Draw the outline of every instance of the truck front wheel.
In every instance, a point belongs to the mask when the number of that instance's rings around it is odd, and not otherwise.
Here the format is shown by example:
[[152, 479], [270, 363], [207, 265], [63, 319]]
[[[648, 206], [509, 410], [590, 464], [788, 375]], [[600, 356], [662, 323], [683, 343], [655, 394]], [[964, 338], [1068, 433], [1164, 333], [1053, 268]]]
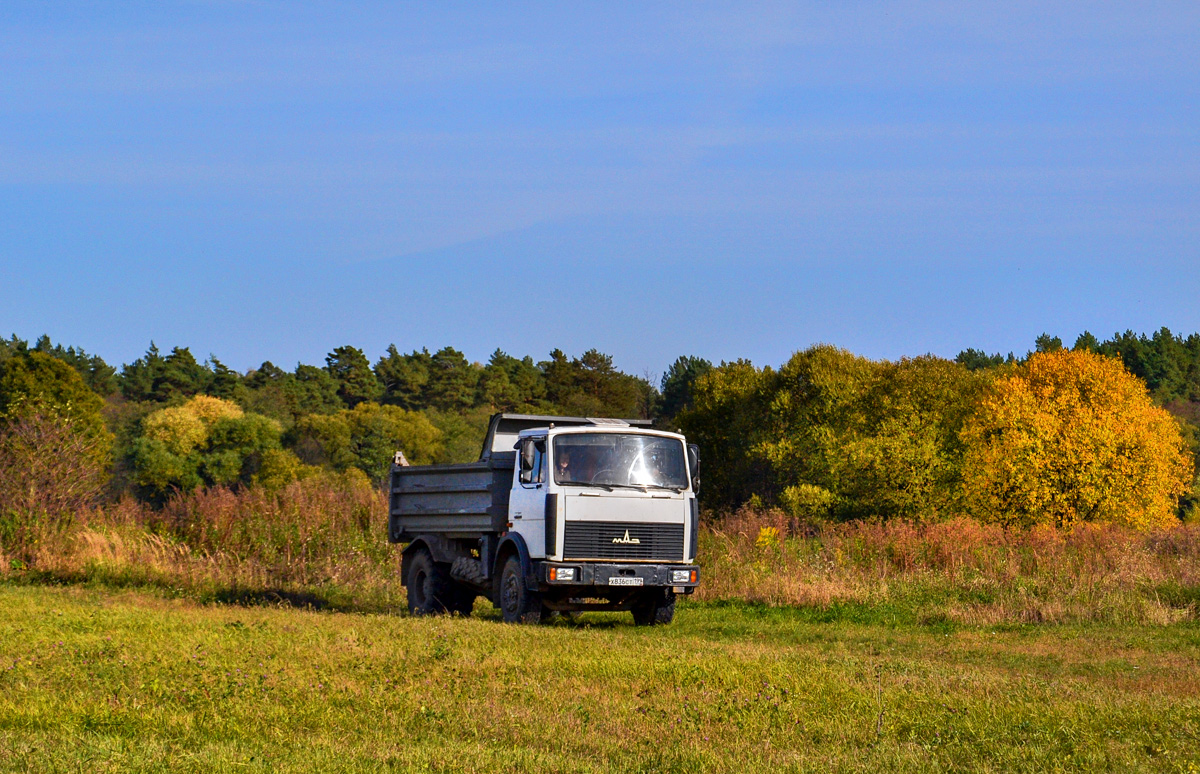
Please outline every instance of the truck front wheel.
[[636, 626], [646, 626], [668, 624], [673, 620], [676, 598], [674, 592], [669, 589], [656, 589], [646, 593], [632, 606], [632, 612]]
[[452, 582], [445, 567], [436, 563], [428, 551], [423, 549], [415, 552], [410, 561], [406, 581], [409, 614], [415, 616], [433, 615], [446, 612], [448, 606], [452, 605]]
[[540, 596], [526, 587], [523, 569], [519, 558], [514, 555], [507, 559], [498, 578], [497, 599], [504, 622], [512, 623], [538, 623], [542, 615], [542, 608]]

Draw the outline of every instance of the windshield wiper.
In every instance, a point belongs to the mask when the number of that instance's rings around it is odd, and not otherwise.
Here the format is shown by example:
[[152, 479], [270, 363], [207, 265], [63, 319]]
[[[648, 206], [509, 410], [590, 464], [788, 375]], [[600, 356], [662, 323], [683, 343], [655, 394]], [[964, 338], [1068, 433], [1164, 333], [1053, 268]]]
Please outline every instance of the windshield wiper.
[[683, 491], [682, 488], [677, 488], [663, 485], [651, 484], [632, 484], [614, 483], [609, 486], [623, 488], [627, 488], [645, 492], [649, 489], [664, 489], [678, 493]]
[[587, 487], [602, 488], [608, 491], [613, 491], [613, 487], [607, 484], [594, 482], [574, 481], [568, 481], [564, 482], [560, 482], [560, 485], [571, 485]]

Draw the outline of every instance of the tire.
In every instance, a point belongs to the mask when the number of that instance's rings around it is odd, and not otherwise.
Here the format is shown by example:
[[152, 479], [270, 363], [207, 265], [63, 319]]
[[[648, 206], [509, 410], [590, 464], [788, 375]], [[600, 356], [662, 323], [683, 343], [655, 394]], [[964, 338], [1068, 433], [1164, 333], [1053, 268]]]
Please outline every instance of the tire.
[[669, 589], [656, 589], [645, 594], [632, 608], [633, 617], [636, 625], [641, 626], [666, 625], [672, 622], [675, 611], [676, 598], [674, 592]]
[[508, 623], [538, 623], [542, 616], [542, 606], [539, 594], [528, 590], [525, 585], [524, 572], [519, 558], [514, 555], [507, 559], [497, 579], [496, 598], [504, 621]]
[[445, 613], [454, 600], [453, 583], [450, 579], [447, 568], [435, 562], [428, 550], [420, 549], [410, 559], [406, 582], [409, 614], [415, 616], [435, 615]]

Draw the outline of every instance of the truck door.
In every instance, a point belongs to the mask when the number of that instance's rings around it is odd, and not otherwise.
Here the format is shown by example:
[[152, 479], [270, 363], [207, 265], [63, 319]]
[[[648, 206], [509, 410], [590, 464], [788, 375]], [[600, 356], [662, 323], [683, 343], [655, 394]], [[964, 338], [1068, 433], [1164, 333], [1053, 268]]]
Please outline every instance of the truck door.
[[524, 438], [519, 446], [514, 475], [515, 479], [513, 488], [510, 494], [509, 513], [513, 531], [522, 535], [532, 558], [545, 558], [545, 508], [548, 470], [545, 437], [540, 437]]

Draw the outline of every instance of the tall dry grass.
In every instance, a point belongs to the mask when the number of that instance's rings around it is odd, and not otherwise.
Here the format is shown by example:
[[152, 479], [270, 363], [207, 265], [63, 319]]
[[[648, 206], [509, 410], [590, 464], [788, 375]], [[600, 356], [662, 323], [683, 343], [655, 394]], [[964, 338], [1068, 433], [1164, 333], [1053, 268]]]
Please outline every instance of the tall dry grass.
[[[1089, 621], [1157, 623], [1200, 619], [1200, 525], [1143, 533], [1115, 526], [1084, 524], [1069, 532], [1048, 528], [1008, 529], [965, 519], [923, 525], [900, 521], [807, 524], [773, 511], [743, 509], [730, 515], [706, 515], [700, 543], [703, 580], [697, 599], [801, 607], [878, 620], [980, 624]], [[342, 609], [374, 610], [402, 608], [404, 591], [399, 582], [399, 550], [386, 541], [386, 496], [360, 476], [328, 474], [294, 483], [282, 490], [212, 488], [174, 497], [157, 510], [130, 498], [77, 511], [70, 520], [27, 518], [21, 529], [0, 537], [0, 574], [33, 580], [153, 586], [204, 599], [239, 602], [276, 601]]]
[[973, 624], [1092, 621], [1163, 623], [1200, 618], [1200, 524], [1145, 532], [1104, 524], [1083, 524], [1068, 532], [1047, 527], [1024, 530], [984, 524], [965, 518], [930, 524], [870, 521], [830, 524], [803, 524], [780, 512], [744, 509], [711, 521], [701, 540], [706, 574], [698, 598], [710, 600], [742, 600], [777, 605], [858, 605], [924, 621], [943, 619]]
[[102, 507], [81, 511], [68, 530], [26, 530], [23, 535], [37, 535], [37, 539], [18, 546], [0, 545], [0, 571], [37, 580], [157, 586], [208, 599], [228, 601], [274, 600], [324, 607], [364, 609], [394, 608], [401, 603], [398, 552], [386, 540], [386, 497], [359, 475], [325, 475], [293, 483], [276, 493], [262, 488], [232, 489], [217, 487], [174, 496], [158, 510], [128, 497]]

